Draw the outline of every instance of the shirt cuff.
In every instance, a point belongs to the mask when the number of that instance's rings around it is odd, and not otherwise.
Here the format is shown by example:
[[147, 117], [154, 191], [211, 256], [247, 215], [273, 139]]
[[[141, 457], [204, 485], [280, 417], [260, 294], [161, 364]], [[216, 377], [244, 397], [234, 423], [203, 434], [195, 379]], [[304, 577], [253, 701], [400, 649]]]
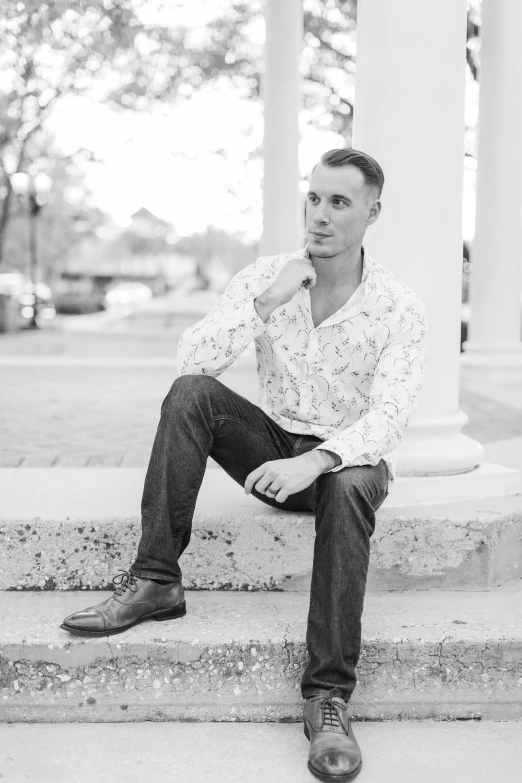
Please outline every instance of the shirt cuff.
[[315, 450], [323, 450], [331, 452], [337, 456], [341, 459], [341, 463], [328, 470], [324, 471], [324, 473], [336, 472], [347, 466], [346, 464], [343, 464], [342, 456], [336, 451], [330, 447], [325, 444], [323, 445], [319, 445], [315, 447]]
[[251, 299], [248, 299], [245, 305], [244, 315], [245, 319], [248, 319], [248, 325], [252, 328], [256, 330], [256, 336], [263, 333], [267, 328], [267, 322], [264, 322], [259, 315], [255, 307], [255, 297]]

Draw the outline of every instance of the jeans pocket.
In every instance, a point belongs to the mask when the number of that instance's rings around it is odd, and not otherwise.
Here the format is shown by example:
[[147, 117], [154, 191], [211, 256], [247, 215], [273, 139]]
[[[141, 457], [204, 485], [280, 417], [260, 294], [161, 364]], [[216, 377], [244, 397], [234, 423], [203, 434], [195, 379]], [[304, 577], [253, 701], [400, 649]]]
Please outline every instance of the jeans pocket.
[[299, 455], [299, 447], [302, 441], [302, 437], [298, 437], [294, 443], [292, 451], [292, 457], [300, 456]]
[[389, 485], [387, 485], [384, 491], [380, 495], [376, 496], [376, 501], [372, 505], [376, 513], [383, 504], [388, 496], [389, 492]]
[[300, 456], [314, 449], [319, 444], [323, 442], [320, 438], [313, 436], [309, 436], [305, 435], [297, 437], [293, 447], [292, 455], [293, 457]]

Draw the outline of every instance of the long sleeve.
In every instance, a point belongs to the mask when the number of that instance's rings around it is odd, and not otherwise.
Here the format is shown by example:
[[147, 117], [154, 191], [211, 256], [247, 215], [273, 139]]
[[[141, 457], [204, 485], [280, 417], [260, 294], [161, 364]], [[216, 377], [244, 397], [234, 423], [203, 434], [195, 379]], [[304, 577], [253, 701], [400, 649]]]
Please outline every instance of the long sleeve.
[[250, 265], [235, 275], [227, 286], [218, 306], [204, 318], [185, 331], [179, 339], [177, 355], [179, 375], [206, 374], [215, 377], [219, 376], [226, 368], [230, 366], [252, 340], [266, 330], [266, 325], [260, 318], [254, 306], [254, 299], [262, 293], [259, 289], [260, 281], [255, 272], [255, 265]]
[[328, 472], [336, 472], [345, 467], [369, 464], [375, 465], [400, 444], [403, 432], [409, 420], [422, 384], [427, 348], [427, 323], [425, 307], [417, 300], [407, 308], [398, 320], [396, 333], [390, 337], [379, 357], [369, 395], [369, 409], [358, 421], [322, 443], [317, 448], [331, 451], [341, 457], [342, 463]]

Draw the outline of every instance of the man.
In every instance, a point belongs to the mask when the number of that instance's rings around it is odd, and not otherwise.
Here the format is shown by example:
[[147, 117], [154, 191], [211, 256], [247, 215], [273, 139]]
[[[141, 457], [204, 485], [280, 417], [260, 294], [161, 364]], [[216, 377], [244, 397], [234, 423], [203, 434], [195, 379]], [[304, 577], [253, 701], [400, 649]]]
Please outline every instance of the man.
[[[379, 164], [366, 154], [352, 149], [328, 151], [312, 173], [307, 205], [307, 249], [293, 254], [261, 258], [238, 273], [229, 284], [218, 307], [183, 334], [178, 345], [179, 376], [165, 399], [147, 473], [142, 502], [142, 536], [131, 572], [122, 576], [116, 594], [101, 604], [66, 618], [62, 627], [74, 633], [98, 636], [117, 633], [147, 619], [172, 619], [186, 613], [178, 559], [189, 543], [193, 512], [209, 455], [246, 490], [269, 505], [292, 510], [314, 510], [317, 519], [307, 637], [309, 661], [301, 682], [306, 736], [310, 739], [309, 769], [322, 780], [348, 781], [361, 769], [361, 753], [348, 718], [347, 705], [354, 688], [361, 641], [361, 619], [375, 513], [385, 499], [394, 472], [392, 451], [398, 446], [421, 385], [426, 346], [425, 310], [415, 293], [363, 251], [365, 230], [379, 218], [384, 177]], [[255, 339], [261, 406], [254, 405], [216, 380]]]

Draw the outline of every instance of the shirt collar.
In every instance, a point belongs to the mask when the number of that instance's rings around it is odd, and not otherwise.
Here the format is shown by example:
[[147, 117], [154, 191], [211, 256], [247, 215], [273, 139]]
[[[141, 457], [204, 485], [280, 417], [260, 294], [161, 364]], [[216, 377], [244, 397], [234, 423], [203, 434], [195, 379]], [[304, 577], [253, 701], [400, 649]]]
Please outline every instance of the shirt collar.
[[[365, 298], [368, 292], [368, 285], [370, 278], [371, 272], [374, 266], [374, 259], [366, 251], [364, 247], [362, 247], [363, 265], [363, 272], [360, 286], [358, 292], [357, 300]], [[310, 258], [310, 254], [307, 243], [304, 248], [290, 255], [289, 259], [305, 257]]]
[[[372, 257], [362, 247], [363, 259], [363, 273], [360, 285], [352, 298], [334, 314], [320, 324], [320, 327], [332, 326], [359, 312], [370, 293], [370, 285], [372, 276], [372, 272], [375, 263]], [[309, 250], [306, 244], [304, 248], [285, 257], [287, 260], [304, 257], [303, 255], [310, 258]], [[303, 288], [304, 295], [309, 296], [309, 291]]]

